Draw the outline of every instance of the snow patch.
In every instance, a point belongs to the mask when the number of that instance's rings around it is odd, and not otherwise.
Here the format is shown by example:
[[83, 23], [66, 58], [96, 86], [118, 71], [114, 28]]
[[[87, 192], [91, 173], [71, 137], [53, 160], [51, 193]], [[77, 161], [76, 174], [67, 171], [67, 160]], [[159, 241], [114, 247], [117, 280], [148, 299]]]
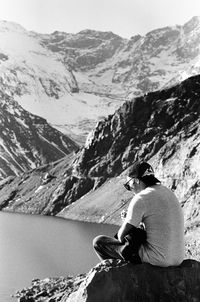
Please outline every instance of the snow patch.
[[44, 187], [45, 186], [41, 185], [35, 190], [35, 193], [37, 193], [43, 189]]
[[16, 121], [24, 127], [28, 129], [29, 129], [29, 126], [25, 124], [25, 122], [21, 119], [17, 117], [15, 117]]

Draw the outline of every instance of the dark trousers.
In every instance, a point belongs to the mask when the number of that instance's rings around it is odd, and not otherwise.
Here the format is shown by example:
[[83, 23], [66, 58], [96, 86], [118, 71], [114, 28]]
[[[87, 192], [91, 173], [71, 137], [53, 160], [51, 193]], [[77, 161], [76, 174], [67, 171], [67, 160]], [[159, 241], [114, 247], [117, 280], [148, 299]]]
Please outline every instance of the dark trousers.
[[133, 228], [129, 234], [125, 236], [124, 241], [122, 244], [118, 239], [114, 238], [107, 236], [102, 235], [95, 237], [93, 241], [93, 245], [94, 249], [98, 256], [101, 260], [110, 259], [119, 259], [129, 261], [134, 264], [137, 264], [142, 263], [139, 254], [139, 250], [140, 246], [146, 242], [146, 231], [140, 228], [137, 228], [133, 226]]

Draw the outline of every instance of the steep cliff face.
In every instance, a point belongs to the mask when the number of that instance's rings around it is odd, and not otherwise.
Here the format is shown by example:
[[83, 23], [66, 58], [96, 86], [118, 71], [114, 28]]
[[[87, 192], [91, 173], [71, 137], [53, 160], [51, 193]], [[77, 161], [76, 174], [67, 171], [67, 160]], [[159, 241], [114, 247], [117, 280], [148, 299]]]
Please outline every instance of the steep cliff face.
[[[150, 161], [153, 165], [159, 178], [176, 192], [185, 212], [188, 228], [198, 225], [199, 217], [198, 197], [199, 191], [199, 176], [200, 172], [198, 165], [200, 149], [199, 122], [200, 107], [199, 103], [200, 89], [200, 76], [195, 76], [172, 88], [147, 94], [143, 97], [136, 98], [123, 104], [116, 113], [101, 121], [88, 138], [84, 148], [74, 155], [48, 166], [39, 168], [11, 181], [7, 185], [3, 184], [0, 197], [1, 207], [6, 210], [54, 215], [63, 210], [60, 216], [69, 217], [75, 212], [84, 218], [99, 221], [104, 221], [103, 216], [107, 213], [106, 222], [119, 223], [118, 209], [122, 207], [130, 197], [122, 192], [122, 184], [119, 179], [114, 180], [110, 179], [119, 175], [128, 168], [133, 161], [139, 158]], [[78, 201], [70, 206], [73, 201]], [[48, 172], [50, 176], [44, 176]], [[37, 198], [37, 208], [35, 202]]]
[[64, 62], [74, 70], [80, 70], [85, 71], [93, 69], [100, 63], [105, 62], [107, 59], [112, 58], [116, 51], [118, 51], [124, 44], [125, 39], [111, 32], [100, 32], [93, 30], [86, 29], [88, 30], [83, 30], [76, 34], [70, 34], [62, 32], [57, 31], [50, 35], [45, 35], [42, 40], [42, 44], [48, 47], [51, 51], [55, 52], [59, 52], [64, 54]]
[[22, 108], [17, 102], [0, 90], [0, 131], [1, 135], [0, 142], [0, 180], [12, 175], [18, 175], [25, 171], [27, 171], [43, 164], [46, 164], [59, 159], [74, 151], [78, 150], [78, 145], [69, 138], [49, 125], [46, 120], [42, 118], [29, 113]]
[[[76, 162], [76, 168], [80, 173], [94, 177], [101, 177], [104, 170], [104, 176], [114, 176], [123, 170], [133, 161], [139, 158], [147, 160], [151, 159], [163, 146], [175, 140], [178, 142], [183, 143], [185, 139], [195, 135], [196, 134], [195, 138], [198, 138], [199, 105], [200, 83], [200, 76], [191, 78], [172, 88], [147, 94], [146, 96], [134, 99], [123, 104], [115, 114], [100, 122], [93, 132], [92, 131]], [[171, 157], [163, 149], [163, 163], [166, 157]], [[191, 158], [196, 152], [195, 150], [191, 154]]]
[[[105, 180], [111, 177], [117, 176], [129, 166], [133, 162], [138, 159], [143, 159], [151, 162], [155, 169], [157, 177], [166, 185], [173, 190], [174, 190], [180, 201], [184, 210], [186, 226], [186, 230], [194, 229], [199, 226], [200, 215], [199, 206], [199, 182], [200, 170], [199, 166], [200, 150], [199, 112], [200, 77], [196, 76], [184, 81], [180, 85], [164, 90], [148, 94], [144, 97], [135, 99], [131, 102], [126, 102], [115, 114], [107, 119], [95, 129], [85, 146], [80, 153], [75, 162], [74, 166], [77, 172], [95, 179], [95, 185], [100, 187], [89, 195], [84, 196], [81, 200], [63, 210], [60, 214], [65, 217], [70, 217], [70, 214], [75, 219], [87, 216], [92, 220], [111, 222], [120, 221], [120, 209], [126, 206], [130, 197], [123, 190], [121, 181], [117, 179], [109, 181], [100, 186]], [[105, 209], [102, 214], [102, 208]]]

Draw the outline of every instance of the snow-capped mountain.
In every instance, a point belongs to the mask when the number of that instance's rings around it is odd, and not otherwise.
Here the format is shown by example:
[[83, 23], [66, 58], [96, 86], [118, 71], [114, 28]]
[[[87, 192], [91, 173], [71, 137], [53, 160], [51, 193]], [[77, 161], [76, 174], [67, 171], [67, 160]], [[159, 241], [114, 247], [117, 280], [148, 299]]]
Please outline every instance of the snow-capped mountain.
[[76, 34], [72, 34], [61, 32], [56, 32], [46, 35], [28, 31], [19, 25], [14, 23], [4, 21], [0, 21], [0, 82], [5, 92], [13, 97], [25, 109], [44, 118], [55, 127], [70, 135], [83, 144], [88, 133], [101, 118], [113, 113], [121, 105], [124, 100], [175, 84], [192, 75], [198, 74], [200, 70], [200, 17], [195, 17], [182, 26], [167, 27], [153, 30], [144, 36], [137, 35], [128, 40], [120, 37], [110, 32], [100, 32], [92, 30], [84, 30]]
[[144, 36], [137, 35], [128, 40], [109, 32], [105, 33], [88, 30], [82, 31], [75, 35], [57, 32], [50, 35], [43, 36], [42, 43], [46, 45], [48, 49], [63, 56], [65, 64], [71, 67], [79, 85], [80, 90], [108, 94], [117, 97], [122, 96], [128, 98], [162, 88], [169, 85], [178, 83], [192, 75], [200, 73], [200, 17], [193, 17], [191, 20], [182, 26], [177, 25], [172, 27], [167, 27], [156, 29], [148, 33]]
[[81, 130], [82, 134], [86, 136], [89, 131], [96, 123], [99, 118], [113, 112], [119, 105], [118, 101], [114, 106], [110, 107], [110, 99], [81, 91], [79, 89], [77, 81], [71, 69], [63, 62], [63, 58], [61, 54], [55, 53], [43, 46], [42, 47], [41, 36], [27, 31], [18, 24], [2, 21], [0, 24], [0, 82], [5, 92], [9, 95], [13, 96], [16, 101], [25, 109], [34, 114], [44, 117], [50, 123], [58, 126], [62, 131], [64, 124], [70, 132], [70, 126], [73, 127], [76, 135], [76, 128], [78, 128], [77, 136]]
[[0, 134], [1, 132], [0, 141], [0, 180], [11, 175], [17, 175], [28, 170], [33, 169], [44, 164], [50, 163], [61, 158], [70, 153], [77, 150], [78, 146], [73, 141], [63, 134], [52, 127], [42, 118], [29, 113], [25, 110], [15, 101], [10, 97], [6, 95], [0, 90]]

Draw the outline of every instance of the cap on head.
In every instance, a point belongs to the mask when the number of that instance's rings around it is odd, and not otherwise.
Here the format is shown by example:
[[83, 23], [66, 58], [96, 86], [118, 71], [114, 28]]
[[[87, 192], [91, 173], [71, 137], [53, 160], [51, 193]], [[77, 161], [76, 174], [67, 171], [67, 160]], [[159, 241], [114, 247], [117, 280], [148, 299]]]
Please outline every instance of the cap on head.
[[128, 172], [128, 176], [138, 178], [138, 179], [143, 181], [146, 185], [153, 185], [161, 182], [155, 177], [154, 172], [154, 171], [151, 165], [146, 162], [142, 161], [137, 161], [129, 168]]

